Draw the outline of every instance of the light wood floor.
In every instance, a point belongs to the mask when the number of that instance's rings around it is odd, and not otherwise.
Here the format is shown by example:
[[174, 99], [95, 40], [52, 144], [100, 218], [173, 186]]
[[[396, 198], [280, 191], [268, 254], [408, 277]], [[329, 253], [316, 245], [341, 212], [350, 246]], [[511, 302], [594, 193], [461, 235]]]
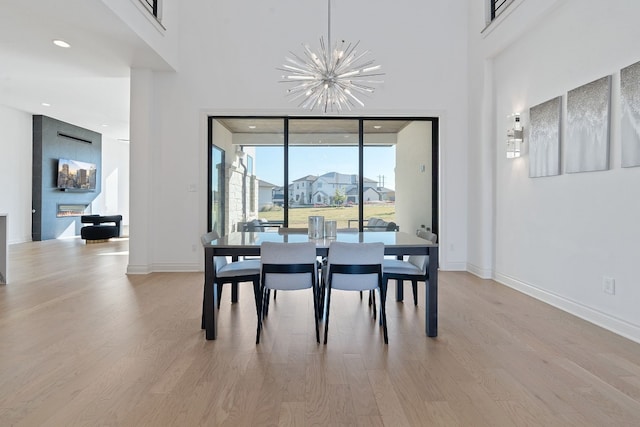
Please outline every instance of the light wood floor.
[[166, 273], [126, 277], [128, 240], [89, 245], [72, 238], [10, 246], [11, 284], [0, 287], [0, 426], [198, 426], [312, 425], [413, 426], [609, 426], [640, 425], [640, 345], [620, 337], [500, 285], [465, 273], [442, 272], [440, 282], [439, 338], [431, 339], [424, 335], [423, 288], [418, 308], [413, 306], [407, 284], [405, 304], [388, 299], [389, 345], [384, 346], [380, 329], [356, 293], [334, 293], [328, 346], [315, 344], [310, 292], [280, 292], [270, 311], [260, 346], [254, 344], [256, 320], [250, 285], [243, 286], [239, 304], [231, 305], [227, 288], [219, 317], [221, 324], [218, 341], [206, 341], [200, 327], [203, 273]]

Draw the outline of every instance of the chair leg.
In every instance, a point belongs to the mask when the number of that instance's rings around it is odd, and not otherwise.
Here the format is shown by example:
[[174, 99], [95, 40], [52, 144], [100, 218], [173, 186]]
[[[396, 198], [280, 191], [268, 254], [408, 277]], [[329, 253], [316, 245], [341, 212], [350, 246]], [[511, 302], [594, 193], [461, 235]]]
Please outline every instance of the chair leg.
[[387, 284], [382, 280], [380, 291], [380, 296], [381, 314], [383, 330], [384, 340], [385, 344], [388, 344], [387, 322], [386, 317], [386, 302]]
[[324, 279], [325, 278], [321, 278], [321, 282], [319, 292], [319, 301], [318, 299], [319, 307], [319, 315], [322, 319], [324, 315], [326, 310], [325, 302], [326, 292], [326, 283]]
[[264, 314], [263, 312], [265, 308], [266, 304], [265, 299], [268, 299], [268, 289], [261, 287], [258, 292], [260, 301], [259, 302], [259, 307], [260, 307], [258, 315], [258, 324], [257, 329], [256, 344], [260, 344], [259, 343], [262, 327]]
[[[316, 338], [318, 344], [320, 343], [319, 330], [319, 312], [318, 289], [313, 289], [314, 314], [314, 315]], [[314, 286], [314, 288], [316, 287], [318, 286]]]
[[413, 294], [414, 304], [416, 307], [418, 303], [417, 300], [417, 282], [416, 280], [412, 280], [412, 288]]
[[267, 316], [268, 315], [269, 305], [270, 289], [266, 289], [264, 290], [263, 299], [263, 309], [262, 316], [263, 318]]
[[359, 291], [360, 299], [361, 301], [363, 298], [363, 291]]
[[373, 290], [370, 290], [369, 294], [369, 298], [370, 304], [369, 302], [370, 307], [372, 304], [373, 308], [373, 318], [376, 319], [377, 317], [377, 311], [375, 298], [375, 294]]
[[277, 290], [274, 290], [274, 298], [273, 298], [275, 302], [277, 294]]
[[324, 342], [325, 346], [327, 344], [328, 330], [329, 321], [330, 309], [331, 291], [331, 287], [329, 283], [327, 291], [326, 311], [325, 324], [324, 338]]
[[259, 281], [254, 281], [253, 283], [255, 303], [256, 304], [257, 320], [256, 340], [256, 344], [259, 344], [260, 335], [261, 329], [262, 299], [260, 286]]

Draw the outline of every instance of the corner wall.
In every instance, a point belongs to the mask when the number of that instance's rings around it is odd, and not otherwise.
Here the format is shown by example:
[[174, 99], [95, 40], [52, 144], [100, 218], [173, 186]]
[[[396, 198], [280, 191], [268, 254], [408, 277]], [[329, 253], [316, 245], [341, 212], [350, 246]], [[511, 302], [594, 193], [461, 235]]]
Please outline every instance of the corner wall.
[[[491, 269], [496, 280], [632, 339], [640, 342], [640, 312], [637, 307], [640, 296], [640, 279], [637, 272], [637, 243], [640, 239], [640, 200], [637, 189], [640, 184], [640, 168], [621, 168], [621, 159], [619, 70], [640, 60], [637, 44], [640, 32], [636, 17], [640, 15], [640, 3], [621, 0], [604, 2], [593, 0], [545, 1], [539, 2], [515, 1], [510, 13], [489, 32], [469, 34], [479, 53], [471, 60], [470, 80], [479, 80], [482, 75], [484, 84], [472, 89], [473, 111], [470, 116], [491, 118], [490, 128], [480, 145], [483, 153], [494, 153], [490, 158], [478, 155], [471, 170], [470, 180], [482, 181], [483, 171], [491, 167], [495, 171], [491, 181], [485, 180], [478, 190], [493, 193], [493, 223], [486, 219], [478, 225], [495, 228], [492, 260], [482, 260], [480, 234], [471, 237], [469, 261], [480, 260], [483, 264], [479, 267]], [[566, 174], [564, 166], [564, 153], [566, 130], [566, 95], [568, 91], [606, 75], [613, 75], [611, 106], [610, 167], [608, 171]], [[561, 176], [530, 178], [527, 132], [529, 125], [529, 108], [559, 95], [563, 97], [561, 156]], [[506, 159], [505, 150], [506, 115], [521, 111], [525, 135], [525, 153], [520, 159]], [[603, 293], [604, 276], [615, 278], [616, 294], [610, 295]], [[484, 20], [480, 9], [472, 6], [472, 21]], [[471, 210], [483, 209], [480, 200], [470, 198]]]

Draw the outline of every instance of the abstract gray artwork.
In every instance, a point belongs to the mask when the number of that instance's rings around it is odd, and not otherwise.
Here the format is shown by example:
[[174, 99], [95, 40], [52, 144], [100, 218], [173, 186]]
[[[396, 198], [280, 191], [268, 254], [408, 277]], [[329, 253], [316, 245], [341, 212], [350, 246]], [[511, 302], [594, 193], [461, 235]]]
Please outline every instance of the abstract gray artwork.
[[621, 70], [621, 135], [622, 149], [621, 153], [622, 161], [622, 167], [627, 167], [640, 166], [640, 61]]
[[567, 92], [567, 122], [566, 159], [566, 173], [606, 170], [609, 168], [609, 139], [611, 76], [607, 76]]
[[530, 153], [529, 174], [530, 177], [540, 177], [558, 175], [560, 172], [560, 128], [561, 106], [561, 98], [560, 96], [530, 108], [530, 129], [529, 140], [530, 144], [529, 155]]

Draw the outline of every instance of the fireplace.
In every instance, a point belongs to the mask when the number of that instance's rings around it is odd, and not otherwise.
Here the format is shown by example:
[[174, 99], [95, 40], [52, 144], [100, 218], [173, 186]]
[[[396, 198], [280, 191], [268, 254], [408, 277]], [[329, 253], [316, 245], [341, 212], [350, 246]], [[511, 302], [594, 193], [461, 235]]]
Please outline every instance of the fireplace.
[[90, 214], [90, 205], [84, 204], [57, 204], [57, 212], [56, 217], [65, 217], [80, 216]]

